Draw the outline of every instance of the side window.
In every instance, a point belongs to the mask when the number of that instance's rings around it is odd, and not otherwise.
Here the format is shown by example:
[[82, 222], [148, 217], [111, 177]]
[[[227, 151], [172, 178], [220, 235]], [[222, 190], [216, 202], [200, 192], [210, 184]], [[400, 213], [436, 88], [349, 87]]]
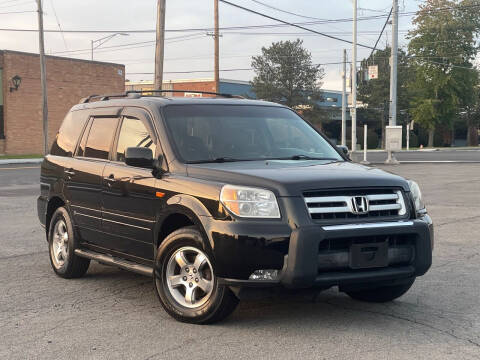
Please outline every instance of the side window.
[[98, 117], [100, 118], [93, 118], [85, 145], [81, 144], [78, 155], [86, 157], [102, 159], [107, 160], [109, 155], [110, 148], [116, 129], [118, 121], [118, 118]]
[[63, 122], [52, 145], [51, 152], [52, 155], [62, 156], [66, 156], [71, 157], [75, 149], [77, 142], [78, 138], [81, 134], [87, 119], [85, 117], [77, 116], [73, 113], [69, 112], [63, 121]]
[[138, 119], [130, 117], [124, 117], [122, 123], [119, 136], [116, 154], [116, 161], [125, 161], [125, 152], [126, 148], [131, 147], [143, 147], [150, 148], [155, 156], [156, 146], [147, 129], [142, 121]]

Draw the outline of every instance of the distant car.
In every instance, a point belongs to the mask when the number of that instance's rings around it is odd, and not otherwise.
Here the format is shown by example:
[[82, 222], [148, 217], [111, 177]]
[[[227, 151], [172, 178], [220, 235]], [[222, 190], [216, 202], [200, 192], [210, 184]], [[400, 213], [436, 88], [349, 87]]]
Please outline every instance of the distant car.
[[154, 277], [155, 290], [165, 310], [177, 320], [194, 323], [210, 323], [221, 320], [232, 312], [245, 291], [252, 287], [327, 288], [337, 286], [353, 298], [364, 301], [383, 302], [398, 298], [411, 287], [416, 277], [424, 274], [431, 266], [433, 242], [433, 226], [423, 204], [418, 184], [385, 172], [350, 162], [343, 148], [334, 147], [322, 134], [287, 107], [267, 102], [227, 98], [187, 98], [152, 96], [130, 93], [119, 97], [104, 96], [93, 102], [91, 97], [74, 106], [66, 116], [51, 149], [41, 167], [41, 194], [38, 200], [38, 212], [41, 223], [45, 226], [52, 268], [60, 277], [73, 278], [85, 275], [91, 260]]

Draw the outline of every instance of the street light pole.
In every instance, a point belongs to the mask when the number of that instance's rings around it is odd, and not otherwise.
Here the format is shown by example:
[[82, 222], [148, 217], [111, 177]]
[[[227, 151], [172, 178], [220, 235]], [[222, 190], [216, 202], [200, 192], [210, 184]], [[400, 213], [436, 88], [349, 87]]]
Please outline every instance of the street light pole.
[[42, 0], [37, 0], [38, 14], [39, 38], [39, 45], [40, 67], [40, 72], [42, 92], [42, 113], [43, 135], [43, 148], [44, 155], [48, 155], [48, 149], [49, 145], [48, 140], [48, 106], [47, 91], [46, 68], [45, 60], [44, 41], [43, 17]]

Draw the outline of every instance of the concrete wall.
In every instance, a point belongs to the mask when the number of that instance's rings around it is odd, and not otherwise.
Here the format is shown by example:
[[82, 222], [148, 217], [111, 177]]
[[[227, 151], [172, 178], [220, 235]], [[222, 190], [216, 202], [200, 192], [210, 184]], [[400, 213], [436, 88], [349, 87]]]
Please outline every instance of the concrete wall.
[[[5, 154], [40, 154], [43, 150], [40, 68], [38, 55], [11, 51], [3, 51], [3, 73], [5, 136]], [[65, 115], [72, 106], [78, 103], [81, 98], [93, 94], [123, 93], [124, 89], [124, 83], [125, 73], [123, 65], [54, 57], [47, 57], [46, 64], [48, 91], [49, 125], [49, 140], [51, 144]], [[9, 92], [7, 88], [9, 80], [16, 74], [23, 79], [17, 91]]]

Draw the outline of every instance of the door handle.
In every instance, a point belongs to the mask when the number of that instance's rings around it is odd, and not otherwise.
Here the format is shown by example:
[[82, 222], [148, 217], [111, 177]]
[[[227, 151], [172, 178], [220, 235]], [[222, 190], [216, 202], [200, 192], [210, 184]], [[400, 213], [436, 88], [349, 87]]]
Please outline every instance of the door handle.
[[105, 182], [106, 180], [107, 186], [112, 186], [113, 183], [117, 181], [115, 178], [114, 174], [110, 174], [108, 177], [104, 177]]
[[72, 170], [74, 169], [70, 169], [63, 171], [66, 172], [64, 173], [68, 175], [68, 177], [71, 177], [75, 175], [75, 171]]

